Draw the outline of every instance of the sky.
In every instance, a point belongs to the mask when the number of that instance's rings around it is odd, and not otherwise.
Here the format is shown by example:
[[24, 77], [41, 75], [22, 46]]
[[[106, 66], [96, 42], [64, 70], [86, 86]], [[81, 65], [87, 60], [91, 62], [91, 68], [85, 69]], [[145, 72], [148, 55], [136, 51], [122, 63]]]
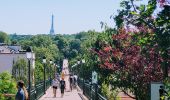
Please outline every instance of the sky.
[[110, 19], [110, 15], [115, 14], [120, 7], [119, 6], [121, 0], [0, 0], [0, 31], [3, 31], [9, 34], [17, 33], [18, 34], [27, 34], [25, 35], [33, 34], [31, 35], [38, 34], [49, 34], [50, 29], [51, 25], [51, 16], [53, 13], [54, 17], [54, 29], [56, 34], [71, 34], [78, 33], [78, 32], [91, 30], [102, 31], [100, 23], [101, 21], [106, 22], [108, 26], [113, 27], [114, 27], [114, 23], [113, 19]]

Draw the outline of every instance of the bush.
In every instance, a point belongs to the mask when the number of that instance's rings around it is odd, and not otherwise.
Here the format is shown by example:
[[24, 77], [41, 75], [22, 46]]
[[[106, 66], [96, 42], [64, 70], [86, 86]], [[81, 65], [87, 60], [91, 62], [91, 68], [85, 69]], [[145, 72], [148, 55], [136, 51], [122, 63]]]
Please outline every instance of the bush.
[[5, 97], [2, 95], [7, 94], [16, 94], [17, 90], [16, 85], [16, 81], [14, 81], [14, 78], [13, 80], [11, 76], [8, 72], [4, 72], [0, 74], [0, 100], [14, 100], [14, 97]]
[[165, 79], [163, 83], [164, 83], [166, 91], [167, 91], [170, 96], [170, 78], [169, 77]]
[[109, 85], [107, 85], [104, 81], [102, 84], [102, 95], [103, 95], [109, 100], [121, 100], [120, 97], [117, 96], [119, 92], [119, 90], [118, 89], [114, 89]]

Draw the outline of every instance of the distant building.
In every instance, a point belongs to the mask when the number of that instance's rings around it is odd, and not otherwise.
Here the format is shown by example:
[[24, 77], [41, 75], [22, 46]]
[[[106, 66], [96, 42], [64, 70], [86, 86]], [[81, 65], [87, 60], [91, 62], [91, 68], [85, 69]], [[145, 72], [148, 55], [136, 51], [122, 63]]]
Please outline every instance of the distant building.
[[52, 15], [52, 20], [51, 24], [50, 35], [55, 35], [54, 28], [54, 15]]
[[[22, 50], [21, 47], [22, 46], [11, 46], [4, 44], [1, 43], [0, 46], [0, 73], [5, 72], [3, 71], [7, 71], [11, 73], [12, 73], [12, 68], [14, 63], [19, 59], [25, 59], [27, 62], [28, 60], [26, 56], [26, 51]], [[36, 54], [32, 53], [32, 58], [30, 62], [31, 62], [31, 67], [34, 68], [35, 68], [35, 55]]]

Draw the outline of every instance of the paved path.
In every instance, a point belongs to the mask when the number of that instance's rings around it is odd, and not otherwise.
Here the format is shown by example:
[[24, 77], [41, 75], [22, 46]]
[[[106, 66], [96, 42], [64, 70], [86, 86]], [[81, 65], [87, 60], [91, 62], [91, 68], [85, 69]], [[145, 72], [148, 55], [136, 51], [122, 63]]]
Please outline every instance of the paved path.
[[46, 94], [42, 96], [39, 100], [82, 100], [79, 95], [78, 93], [80, 93], [76, 91], [78, 90], [74, 90], [71, 92], [65, 92], [64, 96], [63, 97], [62, 99], [61, 96], [60, 91], [61, 90], [57, 89], [57, 94], [55, 98], [53, 96], [53, 91], [51, 87], [46, 91]]
[[63, 67], [62, 71], [65, 75], [64, 79], [66, 83], [66, 90], [62, 99], [61, 96], [60, 89], [57, 89], [57, 94], [55, 98], [53, 96], [53, 89], [51, 87], [47, 90], [45, 95], [44, 95], [38, 100], [82, 100], [79, 95], [80, 94], [82, 94], [82, 92], [78, 92], [76, 89], [71, 92], [67, 92], [70, 91], [69, 85], [70, 87], [69, 78], [69, 72], [68, 65], [68, 61], [69, 60], [65, 59], [63, 61]]

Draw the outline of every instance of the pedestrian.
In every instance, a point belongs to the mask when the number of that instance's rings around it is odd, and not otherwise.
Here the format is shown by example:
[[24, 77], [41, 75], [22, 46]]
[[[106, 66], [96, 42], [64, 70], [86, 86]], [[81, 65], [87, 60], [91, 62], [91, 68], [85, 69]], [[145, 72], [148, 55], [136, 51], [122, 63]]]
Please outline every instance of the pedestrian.
[[53, 92], [55, 98], [56, 96], [56, 92], [59, 85], [59, 81], [56, 76], [55, 77], [52, 82]]
[[65, 76], [64, 72], [63, 71], [61, 74], [61, 79], [66, 77]]
[[60, 82], [60, 87], [61, 93], [61, 97], [63, 97], [65, 88], [65, 82], [63, 76], [62, 79]]
[[74, 87], [77, 88], [77, 75], [75, 74], [73, 78], [74, 78]]
[[21, 80], [17, 82], [17, 86], [18, 92], [16, 93], [15, 100], [28, 100], [28, 93], [26, 89], [23, 81]]
[[72, 92], [73, 84], [73, 75], [70, 74], [69, 79], [70, 85], [70, 89]]

